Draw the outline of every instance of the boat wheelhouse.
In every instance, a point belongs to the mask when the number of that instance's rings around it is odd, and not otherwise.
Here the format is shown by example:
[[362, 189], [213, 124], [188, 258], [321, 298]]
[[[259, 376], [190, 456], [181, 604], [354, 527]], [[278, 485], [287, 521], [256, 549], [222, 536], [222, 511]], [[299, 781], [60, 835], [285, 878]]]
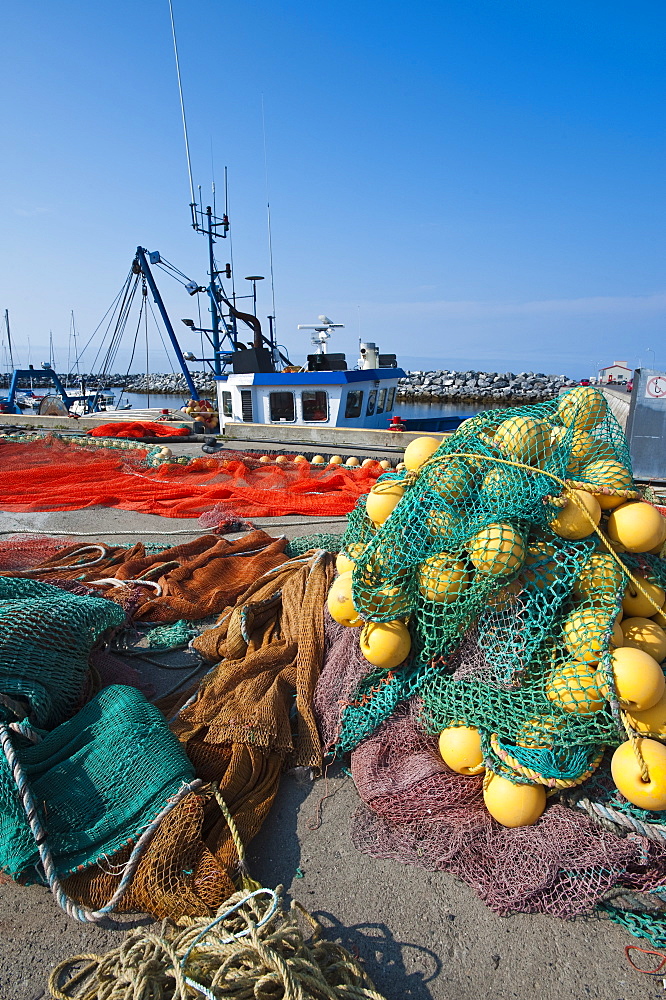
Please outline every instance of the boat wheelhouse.
[[217, 378], [217, 393], [221, 427], [229, 423], [245, 422], [250, 423], [385, 429], [394, 408], [399, 378], [404, 376], [402, 369], [393, 367], [350, 371], [284, 372], [236, 374]]

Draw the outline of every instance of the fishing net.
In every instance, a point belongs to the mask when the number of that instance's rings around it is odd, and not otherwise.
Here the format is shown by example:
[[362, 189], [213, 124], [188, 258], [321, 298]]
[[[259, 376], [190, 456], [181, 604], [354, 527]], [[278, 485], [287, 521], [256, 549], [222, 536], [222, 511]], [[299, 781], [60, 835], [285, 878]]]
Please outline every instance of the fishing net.
[[614, 625], [629, 572], [666, 585], [666, 563], [655, 555], [616, 555], [581, 514], [586, 537], [571, 540], [554, 533], [550, 525], [575, 501], [570, 490], [561, 500], [564, 481], [589, 487], [604, 505], [619, 504], [624, 496], [634, 496], [626, 439], [599, 392], [583, 395], [577, 390], [538, 406], [482, 413], [464, 423], [419, 470], [402, 480], [395, 474], [382, 477], [376, 490], [399, 488], [401, 498], [384, 524], [375, 529], [362, 499], [351, 516], [343, 547], [354, 560], [353, 605], [368, 623], [409, 618], [413, 654], [407, 665], [392, 671], [368, 668], [343, 713], [338, 750], [351, 750], [404, 700], [418, 693], [423, 703], [422, 724], [433, 734], [451, 726], [474, 726], [480, 731], [487, 766], [518, 781], [530, 781], [535, 771], [548, 781], [578, 780], [598, 763], [601, 750], [625, 740], [608, 665]]
[[27, 718], [36, 728], [51, 729], [69, 717], [83, 701], [90, 681], [89, 657], [94, 645], [107, 630], [125, 624], [125, 615], [121, 608], [111, 602], [95, 597], [79, 596], [36, 580], [16, 579], [0, 576], [0, 719], [7, 722], [18, 721]]
[[285, 554], [291, 557], [303, 555], [304, 553], [314, 549], [322, 549], [332, 553], [337, 554], [340, 550], [343, 536], [341, 534], [321, 533], [295, 537], [289, 541], [285, 550]]
[[191, 428], [184, 425], [175, 425], [171, 423], [152, 421], [127, 421], [101, 424], [86, 432], [91, 437], [110, 437], [131, 439], [156, 438], [185, 438], [190, 436]]
[[145, 450], [124, 441], [111, 448], [82, 446], [52, 436], [29, 443], [0, 442], [3, 476], [0, 485], [0, 510], [11, 512], [58, 510], [74, 510], [97, 506], [112, 507], [177, 518], [198, 516], [216, 505], [222, 510], [226, 508], [243, 517], [260, 517], [292, 514], [319, 517], [343, 516], [351, 511], [359, 497], [368, 492], [382, 470], [377, 463], [365, 468], [350, 468], [289, 461], [262, 463], [256, 454], [229, 451], [218, 455], [197, 458], [184, 465], [175, 460], [152, 467]]
[[[194, 771], [181, 746], [168, 729], [160, 712], [132, 687], [108, 687], [73, 716], [35, 744], [17, 735], [14, 748], [37, 805], [58, 875], [69, 875], [119, 850], [161, 811], [169, 798], [194, 777]], [[29, 882], [42, 879], [38, 872], [39, 854], [9, 767], [0, 767], [0, 867], [14, 878]]]

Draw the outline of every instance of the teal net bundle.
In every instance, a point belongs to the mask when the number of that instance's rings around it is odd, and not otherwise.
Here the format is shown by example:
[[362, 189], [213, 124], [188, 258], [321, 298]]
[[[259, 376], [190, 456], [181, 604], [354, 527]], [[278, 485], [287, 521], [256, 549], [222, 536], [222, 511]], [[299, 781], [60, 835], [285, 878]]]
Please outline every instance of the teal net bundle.
[[0, 721], [11, 722], [26, 718], [37, 728], [51, 729], [69, 717], [83, 701], [90, 682], [89, 656], [94, 646], [107, 630], [121, 626], [127, 617], [121, 607], [102, 598], [71, 594], [58, 587], [35, 580], [0, 576]]
[[[375, 528], [361, 501], [351, 516], [342, 549], [354, 559], [353, 604], [366, 622], [408, 620], [413, 652], [407, 665], [391, 672], [368, 667], [342, 717], [338, 750], [350, 751], [388, 717], [399, 702], [418, 693], [423, 703], [422, 723], [432, 734], [452, 725], [474, 726], [481, 731], [487, 756], [500, 774], [507, 756], [544, 775], [568, 779], [584, 774], [603, 748], [623, 741], [621, 722], [602, 689], [613, 682], [603, 674], [626, 577], [623, 565], [663, 586], [666, 582], [666, 564], [655, 555], [618, 556], [607, 549], [590, 525], [588, 536], [577, 541], [559, 537], [550, 529], [565, 482], [587, 485], [604, 499], [619, 490], [618, 503], [634, 494], [625, 435], [597, 392], [599, 412], [590, 413], [588, 399], [574, 396], [570, 405], [557, 400], [534, 406], [485, 412], [465, 422], [407, 482], [398, 474], [386, 475], [378, 482], [404, 486], [404, 495], [385, 522]], [[580, 661], [590, 661], [589, 670], [577, 668]]]
[[[46, 835], [58, 875], [64, 878], [113, 854], [132, 840], [160, 813], [169, 799], [194, 778], [194, 769], [177, 738], [170, 732], [161, 713], [132, 687], [114, 686], [105, 688], [78, 713], [51, 732], [31, 733], [42, 737], [36, 744], [18, 734], [13, 736], [14, 749], [38, 807], [39, 819]], [[13, 878], [28, 882], [44, 880], [35, 839], [9, 766], [3, 758], [0, 768], [0, 868]]]

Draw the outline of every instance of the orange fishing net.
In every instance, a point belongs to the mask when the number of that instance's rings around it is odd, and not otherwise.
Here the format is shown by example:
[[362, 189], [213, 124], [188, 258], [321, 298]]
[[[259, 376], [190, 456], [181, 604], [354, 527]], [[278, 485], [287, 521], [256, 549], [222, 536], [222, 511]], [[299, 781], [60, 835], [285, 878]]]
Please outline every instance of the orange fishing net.
[[87, 434], [94, 437], [109, 437], [133, 439], [152, 438], [189, 437], [191, 432], [188, 427], [171, 425], [165, 422], [141, 421], [123, 421], [102, 424], [88, 431]]
[[368, 492], [382, 471], [377, 462], [366, 468], [312, 466], [308, 463], [261, 464], [256, 455], [228, 452], [223, 456], [197, 458], [188, 465], [169, 463], [152, 469], [144, 464], [145, 449], [133, 448], [120, 452], [114, 449], [87, 448], [55, 438], [45, 438], [30, 444], [6, 442], [0, 443], [0, 456], [3, 472], [0, 482], [0, 510], [11, 512], [81, 509], [96, 506], [112, 507], [171, 517], [195, 517], [215, 505], [232, 508], [240, 516], [258, 517], [294, 514], [313, 516], [344, 516], [352, 510], [359, 497]]

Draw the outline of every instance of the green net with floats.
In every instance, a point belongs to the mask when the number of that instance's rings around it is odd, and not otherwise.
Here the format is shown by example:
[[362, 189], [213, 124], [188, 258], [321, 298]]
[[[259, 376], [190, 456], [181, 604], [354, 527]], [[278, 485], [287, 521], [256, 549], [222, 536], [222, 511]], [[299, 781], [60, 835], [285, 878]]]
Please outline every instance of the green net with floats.
[[[627, 554], [612, 536], [613, 509], [636, 496], [626, 438], [600, 391], [578, 387], [554, 400], [534, 406], [486, 411], [464, 422], [416, 471], [383, 475], [371, 495], [361, 500], [350, 517], [342, 551], [353, 561], [353, 603], [364, 623], [403, 621], [409, 627], [412, 654], [397, 670], [371, 666], [343, 711], [338, 751], [350, 751], [391, 714], [399, 702], [416, 694], [422, 701], [421, 722], [431, 734], [455, 725], [479, 729], [487, 766], [517, 782], [530, 781], [530, 771], [546, 779], [579, 780], [596, 766], [604, 748], [626, 740], [610, 665], [610, 652], [624, 640], [618, 621], [629, 572], [637, 578], [666, 588], [666, 563], [656, 554], [664, 539], [654, 539], [653, 551]], [[651, 606], [650, 619], [660, 632], [665, 622]]]

